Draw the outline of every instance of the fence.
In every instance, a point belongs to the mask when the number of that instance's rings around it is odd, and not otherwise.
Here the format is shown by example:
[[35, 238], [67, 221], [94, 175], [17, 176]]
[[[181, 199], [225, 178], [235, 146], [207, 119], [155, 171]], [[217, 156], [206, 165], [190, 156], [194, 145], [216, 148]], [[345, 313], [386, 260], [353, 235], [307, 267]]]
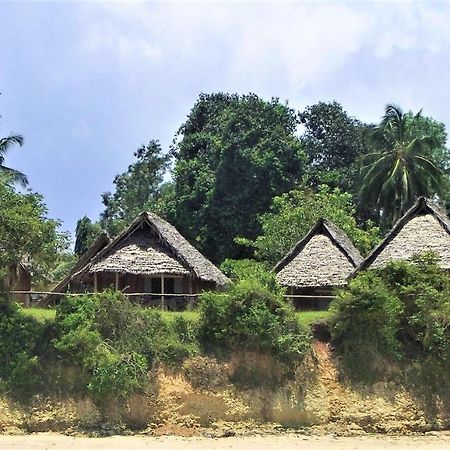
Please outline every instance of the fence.
[[[133, 293], [121, 292], [125, 297], [129, 298], [132, 302], [141, 304], [145, 306], [151, 306], [160, 307], [163, 309], [170, 309], [177, 310], [185, 308], [190, 309], [194, 307], [199, 294], [169, 293], [155, 293], [151, 292]], [[25, 300], [25, 306], [32, 304], [40, 305], [44, 297], [58, 297], [69, 296], [73, 297], [94, 295], [98, 294], [94, 292], [72, 293], [63, 293], [40, 291], [25, 291], [13, 290], [15, 291], [10, 291], [12, 295], [17, 295], [28, 296], [28, 305]]]

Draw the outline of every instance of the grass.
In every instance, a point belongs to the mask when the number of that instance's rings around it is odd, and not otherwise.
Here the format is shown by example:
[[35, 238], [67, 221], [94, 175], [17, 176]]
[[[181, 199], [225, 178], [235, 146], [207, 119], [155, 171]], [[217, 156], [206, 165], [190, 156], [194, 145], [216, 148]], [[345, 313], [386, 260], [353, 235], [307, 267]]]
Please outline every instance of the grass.
[[172, 322], [176, 317], [182, 317], [187, 320], [195, 322], [197, 322], [199, 318], [199, 313], [196, 311], [180, 311], [176, 312], [170, 311], [161, 311], [162, 316], [164, 320], [168, 322]]
[[[298, 321], [303, 327], [309, 327], [314, 323], [319, 321], [326, 320], [330, 317], [330, 312], [325, 310], [326, 311], [300, 311], [296, 313]], [[55, 309], [48, 309], [33, 307], [27, 309], [23, 309], [23, 314], [29, 315], [42, 322], [46, 320], [54, 320], [55, 316]], [[163, 319], [170, 323], [177, 317], [182, 317], [190, 321], [197, 322], [199, 318], [199, 313], [196, 311], [182, 311], [178, 312], [166, 311], [161, 311]]]
[[29, 308], [25, 308], [22, 310], [25, 315], [28, 315], [33, 317], [40, 322], [43, 322], [49, 320], [54, 320], [55, 318], [56, 311], [53, 309], [48, 309], [33, 307]]
[[317, 322], [326, 320], [330, 318], [331, 313], [327, 310], [321, 310], [317, 311], [300, 311], [296, 313], [298, 322], [301, 326], [309, 328], [313, 324]]
[[[56, 311], [53, 309], [47, 309], [35, 307], [25, 308], [22, 310], [24, 314], [34, 317], [37, 320], [42, 322], [46, 320], [54, 320]], [[163, 319], [169, 322], [173, 321], [177, 317], [182, 317], [188, 320], [196, 322], [199, 316], [198, 312], [194, 311], [183, 311], [177, 312], [165, 311], [161, 311]]]

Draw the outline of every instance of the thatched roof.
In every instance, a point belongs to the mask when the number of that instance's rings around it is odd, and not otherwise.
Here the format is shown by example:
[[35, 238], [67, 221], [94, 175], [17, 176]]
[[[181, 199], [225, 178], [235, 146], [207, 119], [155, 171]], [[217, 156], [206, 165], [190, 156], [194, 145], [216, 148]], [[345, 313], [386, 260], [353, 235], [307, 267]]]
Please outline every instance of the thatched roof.
[[97, 272], [116, 272], [149, 275], [175, 275], [184, 276], [189, 275], [205, 281], [212, 282], [220, 286], [229, 283], [228, 278], [187, 241], [173, 226], [153, 213], [143, 212], [134, 220], [132, 224], [121, 233], [107, 246], [99, 252], [80, 270], [73, 276], [80, 277]]
[[114, 272], [147, 275], [171, 274], [176, 275], [189, 275], [190, 272], [173, 256], [169, 249], [165, 248], [156, 237], [150, 236], [147, 230], [143, 229], [137, 231], [117, 245], [114, 250], [92, 265], [89, 272]]
[[436, 253], [440, 259], [440, 266], [445, 269], [450, 269], [450, 222], [445, 212], [430, 200], [421, 196], [417, 201], [395, 225], [378, 246], [370, 253], [357, 270], [365, 269], [369, 267], [380, 267], [393, 260], [408, 260], [413, 256], [424, 252], [431, 251]]
[[296, 244], [293, 248], [274, 268], [278, 280], [282, 285], [299, 288], [312, 287], [331, 287], [345, 285], [347, 278], [362, 260], [361, 255], [343, 231], [326, 219], [320, 219], [303, 239]]
[[[91, 246], [78, 260], [75, 265], [66, 277], [57, 284], [52, 290], [52, 292], [59, 293], [63, 293], [67, 291], [69, 282], [71, 281], [75, 274], [81, 270], [92, 258], [96, 254], [110, 243], [110, 239], [106, 233], [101, 233], [94, 242]], [[55, 300], [57, 297], [48, 295], [43, 298], [40, 303], [41, 305], [45, 305], [49, 304], [51, 300]]]

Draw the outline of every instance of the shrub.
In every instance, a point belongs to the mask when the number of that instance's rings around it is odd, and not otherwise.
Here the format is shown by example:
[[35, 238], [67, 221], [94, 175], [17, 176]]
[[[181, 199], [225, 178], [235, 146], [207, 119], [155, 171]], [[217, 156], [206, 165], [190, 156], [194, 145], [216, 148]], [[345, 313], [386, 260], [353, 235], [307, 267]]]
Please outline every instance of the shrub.
[[366, 378], [373, 376], [376, 369], [376, 365], [380, 357], [396, 360], [400, 357], [397, 335], [402, 307], [400, 300], [389, 289], [377, 273], [368, 270], [349, 282], [348, 289], [339, 291], [336, 298], [332, 302], [330, 307], [332, 315], [331, 324], [332, 340], [339, 353], [343, 358], [344, 365], [351, 369], [351, 373], [358, 373], [359, 377]]
[[75, 363], [81, 366], [89, 375], [88, 389], [98, 400], [112, 397], [125, 398], [135, 392], [144, 391], [148, 386], [148, 371], [161, 361], [170, 364], [180, 363], [186, 358], [196, 353], [198, 347], [191, 324], [185, 323], [182, 319], [176, 320], [171, 324], [166, 323], [159, 312], [134, 305], [119, 292], [104, 292], [94, 295], [67, 298], [62, 301], [57, 310], [56, 321], [58, 336], [54, 341], [56, 349], [66, 355]]
[[199, 326], [199, 339], [205, 348], [211, 350], [215, 348], [228, 350], [245, 349], [268, 352], [289, 366], [293, 366], [302, 358], [309, 348], [309, 336], [300, 326], [297, 321], [292, 307], [284, 298], [283, 291], [275, 282], [272, 288], [257, 279], [246, 279], [236, 282], [226, 293], [214, 292], [209, 292], [202, 294], [199, 308], [200, 313]]
[[387, 358], [396, 362], [415, 362], [422, 366], [435, 367], [431, 372], [439, 373], [450, 368], [450, 280], [448, 274], [438, 266], [436, 255], [427, 253], [413, 258], [411, 262], [405, 261], [390, 262], [384, 268], [371, 270], [360, 274], [349, 283], [348, 289], [339, 292], [331, 307], [333, 313], [332, 326], [332, 337], [338, 351], [349, 364], [355, 366], [353, 372], [374, 370], [373, 363], [381, 358]]
[[32, 388], [39, 384], [40, 380], [40, 362], [38, 349], [49, 324], [37, 322], [34, 318], [24, 315], [20, 306], [1, 298], [0, 299], [0, 379], [4, 388], [10, 393], [18, 396], [27, 394]]

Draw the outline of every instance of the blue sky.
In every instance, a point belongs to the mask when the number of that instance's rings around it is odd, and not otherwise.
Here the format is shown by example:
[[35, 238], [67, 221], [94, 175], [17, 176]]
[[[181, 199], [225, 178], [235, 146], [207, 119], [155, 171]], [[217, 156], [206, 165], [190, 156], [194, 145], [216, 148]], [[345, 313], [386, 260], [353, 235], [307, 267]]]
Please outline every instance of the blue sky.
[[136, 148], [151, 139], [159, 139], [166, 150], [200, 92], [222, 91], [243, 93], [254, 92], [267, 99], [277, 96], [299, 109], [319, 101], [337, 100], [353, 115], [365, 121], [377, 121], [386, 103], [398, 103], [405, 109], [420, 110], [450, 126], [450, 3], [417, 2], [260, 2], [196, 3], [180, 2], [0, 2], [0, 115], [0, 135], [18, 132], [25, 136], [25, 147], [11, 151], [6, 163], [29, 175], [31, 187], [45, 196], [50, 215], [63, 221], [63, 228], [73, 232], [77, 219], [86, 214], [95, 220], [101, 210], [101, 193], [112, 189], [113, 176], [126, 169]]

